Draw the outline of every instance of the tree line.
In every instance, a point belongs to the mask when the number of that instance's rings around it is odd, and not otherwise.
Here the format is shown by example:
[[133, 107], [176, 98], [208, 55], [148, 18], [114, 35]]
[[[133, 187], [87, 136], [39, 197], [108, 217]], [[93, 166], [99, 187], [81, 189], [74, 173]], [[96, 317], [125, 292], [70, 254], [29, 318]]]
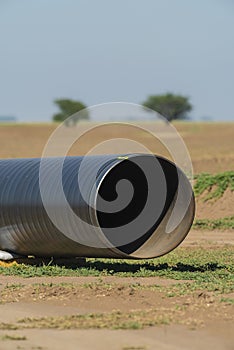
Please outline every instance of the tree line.
[[[161, 114], [166, 120], [170, 121], [174, 120], [185, 119], [188, 117], [188, 112], [192, 111], [192, 106], [190, 102], [188, 97], [176, 94], [170, 93], [155, 95], [150, 95], [142, 104], [143, 106]], [[54, 102], [60, 111], [53, 116], [53, 121], [62, 122], [68, 120], [67, 118], [76, 113], [81, 112], [71, 120], [74, 124], [80, 120], [89, 120], [89, 114], [84, 103], [70, 99], [56, 99]]]

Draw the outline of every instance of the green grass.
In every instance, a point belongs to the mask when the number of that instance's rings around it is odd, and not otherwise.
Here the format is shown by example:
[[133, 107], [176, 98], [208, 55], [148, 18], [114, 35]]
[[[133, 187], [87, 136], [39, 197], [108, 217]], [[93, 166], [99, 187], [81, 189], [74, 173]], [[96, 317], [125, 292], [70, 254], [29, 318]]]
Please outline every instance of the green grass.
[[[52, 317], [29, 318], [25, 318], [17, 321], [16, 327], [19, 329], [29, 328], [46, 329], [88, 329], [92, 328], [101, 329], [129, 329], [134, 330], [141, 329], [145, 327], [160, 325], [165, 325], [169, 324], [171, 320], [169, 315], [173, 313], [168, 310], [168, 315], [164, 315], [164, 311], [155, 310], [149, 309], [151, 310], [126, 312], [114, 311], [107, 313], [95, 313], [71, 315], [66, 316]], [[4, 324], [0, 322], [0, 329], [6, 329]], [[17, 340], [23, 340], [22, 338]]]
[[234, 229], [234, 216], [230, 216], [232, 217], [226, 217], [219, 219], [196, 219], [194, 222], [192, 227], [195, 229], [205, 229], [209, 230], [218, 229]]
[[228, 293], [234, 291], [234, 250], [230, 245], [222, 248], [218, 247], [213, 249], [193, 248], [180, 248], [160, 258], [148, 260], [129, 260], [107, 259], [88, 259], [82, 268], [77, 266], [68, 267], [53, 265], [30, 266], [23, 264], [0, 267], [0, 274], [26, 277], [45, 276], [113, 276], [126, 277], [130, 276], [141, 277], [152, 277], [159, 276], [164, 278], [168, 278], [176, 280], [192, 280], [196, 282], [198, 289], [199, 285], [210, 290], [216, 290], [222, 293]]
[[228, 304], [233, 304], [234, 306], [234, 299], [233, 298], [223, 297], [222, 297], [220, 301]]
[[[205, 202], [209, 200], [216, 200], [222, 197], [224, 193], [228, 188], [232, 191], [234, 191], [234, 171], [226, 171], [226, 172], [215, 174], [211, 174], [203, 173], [195, 176], [194, 192], [196, 197], [203, 195], [203, 201]], [[199, 219], [195, 220], [193, 224], [193, 228], [198, 229], [206, 229], [210, 230], [217, 229], [234, 229], [234, 215], [229, 217], [225, 217], [217, 219]]]
[[203, 173], [196, 176], [195, 177], [195, 181], [194, 190], [195, 196], [197, 196], [201, 195], [206, 191], [209, 193], [203, 198], [205, 202], [206, 201], [212, 199], [217, 199], [221, 197], [227, 189], [228, 188], [230, 188], [232, 192], [233, 190], [234, 192], [234, 171], [226, 171], [226, 172], [215, 174], [211, 174]]

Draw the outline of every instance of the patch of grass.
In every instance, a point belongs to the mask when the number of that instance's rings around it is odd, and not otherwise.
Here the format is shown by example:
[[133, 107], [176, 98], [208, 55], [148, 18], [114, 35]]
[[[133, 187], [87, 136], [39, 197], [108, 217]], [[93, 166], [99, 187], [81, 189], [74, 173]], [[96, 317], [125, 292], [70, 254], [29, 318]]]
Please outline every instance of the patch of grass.
[[169, 324], [171, 320], [170, 316], [174, 313], [171, 309], [166, 310], [162, 310], [150, 309], [151, 310], [139, 311], [133, 311], [126, 313], [118, 311], [114, 311], [109, 313], [98, 313], [82, 314], [57, 317], [26, 318], [19, 320], [18, 323], [22, 325], [22, 328], [61, 329], [87, 329], [91, 328], [102, 329], [141, 329], [148, 326], [152, 326], [164, 324]]
[[226, 217], [219, 219], [196, 219], [194, 223], [193, 224], [193, 228], [196, 229], [205, 229], [209, 230], [218, 229], [234, 229], [234, 216], [230, 216], [232, 217]]
[[1, 336], [0, 339], [1, 340], [3, 341], [8, 340], [20, 341], [27, 340], [26, 336], [12, 335], [6, 335], [8, 334]]
[[[202, 290], [206, 290], [208, 292], [214, 292], [217, 294], [229, 293], [233, 291], [234, 287], [232, 286], [233, 282], [232, 277], [229, 281], [227, 280], [221, 281], [217, 278], [209, 282], [205, 282], [201, 279], [202, 280], [188, 281], [190, 282], [182, 281], [174, 284], [170, 284], [169, 286], [154, 285], [150, 284], [149, 285], [139, 284], [131, 284], [127, 287], [133, 291], [133, 292], [139, 290], [151, 290], [161, 292], [163, 293], [163, 297], [171, 298], [184, 295], [193, 294], [198, 291]], [[116, 284], [96, 284], [98, 290], [106, 289], [110, 292], [112, 288], [116, 290]], [[91, 288], [95, 288], [94, 282]]]
[[4, 266], [0, 265], [0, 274], [10, 275], [14, 275], [24, 277], [32, 277], [55, 276], [77, 276], [77, 272], [79, 276], [99, 276], [100, 273], [96, 270], [91, 268], [84, 267], [80, 268], [74, 266], [70, 267], [55, 265], [44, 265], [39, 266], [35, 265], [36, 266], [30, 265], [32, 266], [22, 263], [16, 263], [9, 264], [5, 263]]
[[222, 196], [228, 187], [229, 189], [230, 187], [231, 191], [234, 191], [234, 171], [227, 171], [222, 173], [214, 174], [203, 173], [196, 176], [195, 177], [196, 182], [195, 180], [194, 190], [195, 196], [198, 196], [202, 194], [206, 191], [208, 191], [208, 194], [204, 197], [204, 201], [206, 201], [212, 199], [217, 199], [221, 197], [223, 197]]
[[22, 284], [20, 283], [16, 283], [18, 284], [7, 284], [5, 287], [5, 289], [16, 290], [20, 290], [22, 288]]
[[234, 289], [234, 251], [232, 247], [228, 246], [213, 249], [191, 248], [179, 248], [164, 256], [156, 259], [146, 260], [95, 259], [88, 259], [82, 268], [72, 266], [71, 268], [54, 265], [33, 266], [24, 264], [14, 265], [7, 267], [0, 267], [0, 274], [7, 275], [12, 275], [25, 277], [46, 276], [114, 276], [127, 277], [131, 276], [140, 277], [153, 277], [158, 276], [178, 280], [191, 280], [206, 284], [213, 289], [217, 288], [220, 292], [229, 291]]
[[234, 304], [234, 299], [233, 298], [223, 297], [219, 300], [222, 302], [229, 304]]
[[[21, 264], [17, 266], [12, 265], [8, 267], [0, 268], [0, 273], [7, 275], [16, 275], [25, 277], [44, 276], [100, 276], [99, 282], [103, 289], [105, 286], [101, 278], [107, 276], [132, 277], [153, 277], [158, 276], [164, 278], [168, 278], [176, 280], [174, 286], [170, 286], [168, 290], [156, 285], [149, 287], [157, 289], [160, 287], [164, 292], [166, 296], [170, 297], [191, 293], [196, 290], [203, 289], [217, 293], [230, 293], [234, 291], [234, 249], [230, 246], [209, 249], [195, 248], [179, 248], [164, 256], [156, 259], [148, 260], [127, 260], [105, 259], [87, 259], [85, 266], [81, 268], [72, 266], [72, 268], [49, 265], [45, 265], [37, 267]], [[54, 284], [42, 284], [38, 286], [34, 286], [35, 297], [41, 293], [45, 297], [53, 295]], [[2, 292], [2, 300], [4, 303], [4, 295], [8, 295], [12, 290], [16, 293], [23, 286], [19, 285], [7, 286], [6, 290]], [[72, 292], [72, 288], [78, 288], [73, 286], [69, 286], [62, 284], [58, 295], [67, 295], [68, 292]], [[135, 289], [144, 287], [136, 284], [129, 287]], [[90, 283], [83, 286], [91, 289]], [[112, 288], [109, 284], [105, 288]], [[179, 280], [184, 280], [181, 284]]]
[[15, 330], [19, 329], [19, 326], [15, 325], [15, 324], [0, 322], [0, 329], [3, 330]]
[[[177, 296], [188, 295], [201, 290], [205, 290], [208, 292], [214, 292], [217, 294], [230, 293], [234, 291], [234, 280], [233, 276], [220, 274], [220, 276], [216, 276], [207, 278], [207, 276], [202, 278], [197, 278], [194, 280], [187, 281], [185, 280], [165, 286], [154, 284], [142, 284], [138, 283], [126, 285], [119, 285], [118, 283], [118, 288], [128, 288], [133, 292], [139, 290], [151, 290], [155, 291], [162, 292], [164, 297], [168, 297], [171, 298]], [[84, 288], [88, 288], [97, 289], [100, 294], [100, 290], [107, 290], [111, 293], [111, 290], [116, 290], [116, 284], [106, 283], [96, 283], [91, 283], [80, 286]]]

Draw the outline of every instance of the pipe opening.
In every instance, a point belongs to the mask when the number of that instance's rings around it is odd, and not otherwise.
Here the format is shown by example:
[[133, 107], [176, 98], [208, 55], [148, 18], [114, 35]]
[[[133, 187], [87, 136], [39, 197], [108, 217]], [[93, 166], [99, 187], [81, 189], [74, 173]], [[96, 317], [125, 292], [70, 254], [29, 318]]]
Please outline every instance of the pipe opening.
[[[137, 155], [123, 161], [112, 168], [104, 177], [99, 188], [97, 201], [96, 205], [98, 222], [103, 232], [108, 240], [121, 251], [127, 254], [130, 254], [137, 250], [140, 246], [146, 242], [156, 229], [162, 220], [170, 206], [175, 196], [178, 186], [178, 178], [177, 169], [175, 165], [163, 158], [150, 155]], [[129, 192], [128, 190], [117, 193], [117, 184], [124, 179], [131, 183], [133, 190], [133, 195], [128, 205], [124, 208], [116, 212], [105, 212], [102, 208], [102, 199], [108, 202], [116, 201], [118, 194], [124, 196], [128, 196]], [[137, 229], [131, 223], [141, 215], [143, 215], [140, 222], [146, 223], [145, 228], [138, 225]], [[129, 235], [129, 243], [125, 244], [115, 245], [117, 241], [121, 243], [121, 235]], [[151, 201], [149, 208], [145, 210], [149, 198]], [[124, 225], [128, 225], [128, 231], [122, 229]], [[141, 230], [137, 233], [132, 231], [137, 230]], [[113, 235], [118, 235], [118, 241], [116, 236]], [[151, 177], [149, 180], [149, 173]]]

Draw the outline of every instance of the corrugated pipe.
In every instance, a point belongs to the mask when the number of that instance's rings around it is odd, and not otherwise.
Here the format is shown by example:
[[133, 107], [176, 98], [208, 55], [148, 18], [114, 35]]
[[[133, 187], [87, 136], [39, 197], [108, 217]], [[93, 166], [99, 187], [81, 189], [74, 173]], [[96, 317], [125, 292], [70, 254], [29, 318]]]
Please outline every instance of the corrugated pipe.
[[193, 222], [195, 205], [193, 192], [189, 181], [185, 175], [176, 165], [164, 158], [157, 156], [141, 154], [129, 155], [107, 155], [79, 157], [24, 159], [12, 159], [0, 160], [0, 250], [26, 256], [31, 255], [42, 257], [101, 257], [124, 258], [153, 258], [167, 253], [180, 244], [186, 236]]

